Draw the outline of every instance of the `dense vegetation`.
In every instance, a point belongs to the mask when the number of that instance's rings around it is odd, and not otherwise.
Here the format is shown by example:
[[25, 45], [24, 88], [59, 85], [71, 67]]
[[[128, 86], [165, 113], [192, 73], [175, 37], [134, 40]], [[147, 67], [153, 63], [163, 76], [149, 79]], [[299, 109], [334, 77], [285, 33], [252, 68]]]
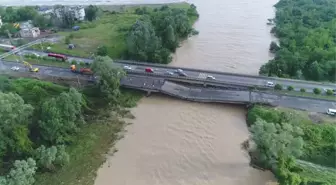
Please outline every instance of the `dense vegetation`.
[[321, 123], [315, 123], [305, 116], [298, 112], [274, 109], [256, 106], [249, 110], [247, 119], [250, 126], [250, 130], [252, 134], [251, 140], [254, 142], [254, 146], [250, 147], [250, 153], [252, 157], [252, 162], [259, 166], [272, 170], [277, 177], [281, 185], [297, 185], [336, 184], [335, 170], [336, 164], [336, 128], [335, 123], [329, 123], [323, 119]]
[[0, 77], [0, 117], [2, 121], [0, 123], [0, 155], [2, 159], [0, 162], [0, 185], [32, 185], [34, 182], [34, 176], [36, 172], [43, 173], [49, 173], [58, 171], [59, 169], [68, 164], [71, 159], [65, 148], [74, 144], [76, 135], [80, 134], [82, 128], [90, 122], [99, 109], [107, 105], [114, 107], [121, 104], [122, 98], [119, 88], [119, 82], [124, 73], [120, 70], [111, 67], [111, 59], [97, 57], [92, 67], [95, 73], [100, 75], [100, 81], [94, 86], [89, 89], [85, 89], [81, 92], [76, 89], [57, 85], [47, 82], [29, 79], [10, 79], [4, 76]]
[[271, 43], [270, 50], [275, 54], [275, 58], [271, 60], [266, 64], [262, 66], [259, 73], [265, 75], [271, 76], [286, 77], [318, 81], [335, 81], [336, 77], [336, 53], [335, 49], [336, 45], [336, 8], [335, 10], [336, 0], [299, 0], [295, 1], [287, 0], [280, 0], [275, 6], [277, 10], [274, 22], [275, 21], [276, 26], [270, 31], [273, 33], [279, 38], [280, 46], [278, 46], [274, 43]]
[[135, 60], [159, 63], [168, 63], [172, 60], [170, 53], [175, 51], [178, 46], [181, 39], [187, 38], [190, 34], [194, 33], [190, 18], [196, 18], [199, 16], [194, 5], [190, 5], [189, 9], [187, 10], [175, 8], [170, 8], [167, 6], [162, 6], [161, 8], [152, 10], [145, 7], [136, 9], [135, 13], [143, 16], [139, 19], [136, 22], [131, 28], [127, 36], [126, 42], [127, 46], [127, 58]]
[[[72, 27], [76, 23], [76, 19], [73, 14], [67, 13], [63, 6], [58, 6], [62, 15], [62, 18], [58, 18], [53, 14], [46, 16], [42, 15], [38, 13], [39, 7], [37, 6], [26, 6], [22, 7], [15, 8], [11, 7], [0, 7], [0, 15], [4, 24], [0, 29], [0, 36], [7, 36], [6, 30], [9, 30], [14, 37], [20, 28], [18, 27], [14, 27], [14, 23], [17, 23], [25, 21], [31, 20], [34, 25], [42, 29], [50, 28], [54, 26], [62, 28], [68, 28]], [[85, 10], [86, 14], [86, 18], [88, 21], [92, 21], [96, 19], [99, 13], [98, 8], [95, 6], [89, 5]]]

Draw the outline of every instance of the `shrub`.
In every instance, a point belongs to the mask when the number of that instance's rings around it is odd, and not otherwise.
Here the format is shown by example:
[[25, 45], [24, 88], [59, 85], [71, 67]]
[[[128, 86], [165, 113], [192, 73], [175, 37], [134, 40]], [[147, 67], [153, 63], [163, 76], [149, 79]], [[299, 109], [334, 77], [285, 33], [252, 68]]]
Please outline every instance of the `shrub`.
[[333, 91], [329, 89], [326, 91], [327, 96], [328, 95], [329, 96], [333, 95]]
[[282, 85], [278, 84], [277, 83], [274, 87], [275, 90], [282, 90], [283, 89]]
[[287, 89], [289, 91], [293, 91], [294, 90], [293, 86], [288, 86]]
[[303, 93], [307, 91], [303, 88], [301, 88], [300, 91], [301, 92]]
[[77, 63], [77, 61], [76, 60], [72, 60], [71, 63], [71, 64], [76, 65]]
[[318, 95], [321, 94], [321, 90], [318, 88], [314, 88], [313, 90], [314, 94]]

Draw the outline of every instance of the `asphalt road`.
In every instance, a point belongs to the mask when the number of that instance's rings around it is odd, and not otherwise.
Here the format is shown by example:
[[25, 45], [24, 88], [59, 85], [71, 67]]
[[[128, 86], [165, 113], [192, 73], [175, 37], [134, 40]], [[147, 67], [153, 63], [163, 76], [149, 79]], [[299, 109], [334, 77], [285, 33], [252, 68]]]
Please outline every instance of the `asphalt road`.
[[[280, 106], [285, 107], [310, 111], [314, 112], [325, 113], [328, 108], [336, 108], [336, 102], [324, 100], [318, 100], [314, 99], [297, 97], [258, 92], [252, 92], [250, 96], [248, 91], [240, 91], [217, 89], [188, 86], [189, 87], [169, 82], [164, 82], [164, 78], [156, 78], [145, 76], [130, 75], [121, 81], [126, 84], [127, 80], [130, 86], [156, 90], [158, 91], [165, 92], [170, 95], [179, 95], [176, 97], [190, 97], [193, 99], [201, 101], [204, 100], [212, 100], [209, 102], [216, 100], [221, 100], [224, 102], [229, 102], [233, 103], [241, 101], [244, 102], [266, 102], [276, 106]], [[70, 69], [54, 67], [32, 65], [33, 67], [37, 67], [41, 70], [34, 74], [38, 76], [40, 75], [60, 77], [77, 77], [78, 74], [70, 72]], [[0, 71], [10, 71], [13, 66], [19, 67], [19, 71], [12, 71], [13, 73], [27, 72], [28, 70], [22, 63], [8, 62], [1, 61], [0, 64]], [[91, 78], [88, 76], [79, 75], [80, 77], [87, 78]]]
[[[281, 84], [285, 89], [289, 86], [293, 86], [295, 91], [300, 91], [301, 88], [304, 88], [308, 92], [313, 92], [313, 88], [319, 88], [323, 90], [326, 89], [336, 89], [336, 84], [327, 84], [311, 82], [303, 81], [298, 81], [286, 79], [279, 79], [281, 78], [273, 79], [267, 79], [255, 77], [239, 76], [239, 74], [235, 75], [215, 73], [199, 72], [201, 70], [194, 69], [196, 70], [183, 70], [187, 75], [194, 78], [205, 79], [209, 75], [210, 75], [216, 78], [215, 80], [234, 84], [238, 84], [242, 83], [247, 84], [252, 86], [256, 85], [261, 86], [265, 86], [267, 82], [271, 81], [275, 84]], [[155, 73], [160, 74], [164, 74], [168, 71], [172, 72], [176, 69], [167, 67], [154, 67], [149, 64], [147, 66], [139, 65], [135, 65], [128, 65], [133, 70], [139, 72], [144, 72], [146, 67], [149, 67], [153, 69]], [[47, 53], [36, 51], [24, 50], [19, 53], [24, 54], [28, 54], [35, 53], [41, 56], [47, 56]], [[69, 62], [73, 60], [80, 61], [90, 63], [93, 61], [92, 60], [78, 57], [68, 57]], [[116, 61], [115, 65], [122, 67], [126, 64], [118, 63]]]
[[149, 91], [159, 92], [182, 99], [200, 102], [206, 102], [229, 103], [238, 104], [259, 103], [263, 103], [271, 105], [309, 111], [312, 112], [325, 113], [329, 108], [336, 109], [336, 101], [321, 100], [309, 98], [290, 96], [269, 93], [261, 92], [257, 92], [241, 91], [202, 87], [188, 86], [183, 85], [174, 83], [175, 82], [164, 81], [164, 79], [142, 76], [135, 76], [128, 76], [123, 79], [123, 84], [133, 88], [137, 88]]

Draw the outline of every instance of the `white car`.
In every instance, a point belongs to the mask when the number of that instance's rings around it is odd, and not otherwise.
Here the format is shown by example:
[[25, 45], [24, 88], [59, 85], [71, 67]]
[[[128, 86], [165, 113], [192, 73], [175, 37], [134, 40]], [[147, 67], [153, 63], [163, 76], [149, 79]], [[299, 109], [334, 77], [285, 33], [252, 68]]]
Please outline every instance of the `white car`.
[[205, 78], [211, 80], [215, 80], [215, 77], [210, 75], [209, 75]]
[[129, 66], [124, 66], [124, 69], [127, 70], [131, 70], [133, 69]]
[[19, 69], [19, 67], [15, 66], [14, 65], [11, 69], [11, 70], [16, 71], [20, 70]]
[[272, 82], [268, 81], [266, 84], [267, 87], [274, 87], [276, 85]]

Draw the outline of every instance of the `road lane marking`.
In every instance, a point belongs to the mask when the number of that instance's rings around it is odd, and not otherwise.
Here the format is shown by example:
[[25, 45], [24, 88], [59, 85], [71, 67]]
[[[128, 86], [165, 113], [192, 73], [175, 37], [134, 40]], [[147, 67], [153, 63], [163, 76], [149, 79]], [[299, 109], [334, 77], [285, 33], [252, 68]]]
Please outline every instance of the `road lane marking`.
[[205, 79], [207, 78], [205, 77], [209, 76], [205, 73], [200, 73], [198, 76], [198, 78]]

